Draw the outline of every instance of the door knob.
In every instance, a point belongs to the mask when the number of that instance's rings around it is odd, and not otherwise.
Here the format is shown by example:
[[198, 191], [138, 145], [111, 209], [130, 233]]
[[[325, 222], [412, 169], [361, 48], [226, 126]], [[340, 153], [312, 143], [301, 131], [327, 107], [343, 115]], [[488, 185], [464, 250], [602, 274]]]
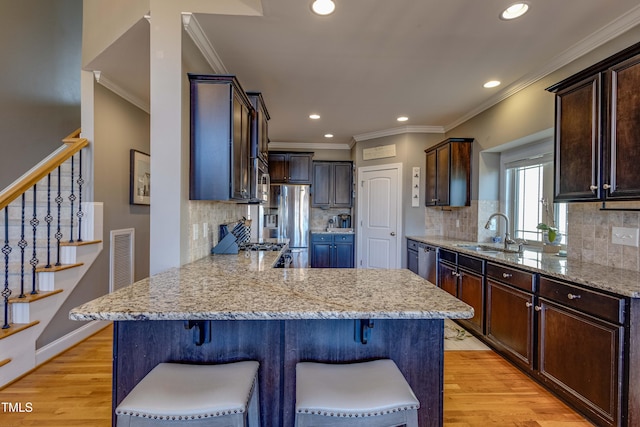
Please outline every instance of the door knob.
[[396, 236], [396, 233], [395, 232], [391, 232], [390, 235], [392, 236]]

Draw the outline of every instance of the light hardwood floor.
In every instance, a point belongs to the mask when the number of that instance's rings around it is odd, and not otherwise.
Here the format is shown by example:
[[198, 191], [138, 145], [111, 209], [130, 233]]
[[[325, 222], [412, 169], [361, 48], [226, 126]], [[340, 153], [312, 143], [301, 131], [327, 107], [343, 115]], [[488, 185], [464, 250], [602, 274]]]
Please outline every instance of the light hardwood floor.
[[[445, 369], [444, 424], [448, 427], [485, 426], [558, 427], [591, 426], [585, 420], [492, 351], [445, 351]], [[96, 427], [109, 427], [111, 418], [111, 358], [112, 328], [108, 327], [19, 380], [0, 391], [0, 402], [21, 403], [24, 409], [29, 402], [33, 408], [32, 412], [9, 413], [5, 404], [0, 404], [0, 427], [32, 426], [57, 427], [75, 426]]]

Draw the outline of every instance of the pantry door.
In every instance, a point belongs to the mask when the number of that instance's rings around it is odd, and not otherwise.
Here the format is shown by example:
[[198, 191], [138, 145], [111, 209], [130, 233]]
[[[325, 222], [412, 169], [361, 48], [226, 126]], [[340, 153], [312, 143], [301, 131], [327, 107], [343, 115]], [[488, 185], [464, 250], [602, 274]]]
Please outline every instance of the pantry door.
[[358, 236], [358, 268], [374, 268], [391, 269], [400, 268], [401, 260], [401, 213], [402, 189], [401, 185], [402, 169], [402, 164], [379, 165], [381, 166], [362, 167], [358, 169], [358, 202], [359, 231]]

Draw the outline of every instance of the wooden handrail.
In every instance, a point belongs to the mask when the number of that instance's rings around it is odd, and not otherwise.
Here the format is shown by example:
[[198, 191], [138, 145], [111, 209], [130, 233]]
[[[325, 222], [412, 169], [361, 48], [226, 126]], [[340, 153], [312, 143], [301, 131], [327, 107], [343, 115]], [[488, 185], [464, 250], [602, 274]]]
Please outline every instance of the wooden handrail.
[[5, 189], [0, 194], [0, 210], [3, 209], [25, 192], [32, 187], [79, 151], [88, 145], [88, 139], [79, 137], [82, 130], [78, 129], [63, 139], [64, 146], [35, 167]]

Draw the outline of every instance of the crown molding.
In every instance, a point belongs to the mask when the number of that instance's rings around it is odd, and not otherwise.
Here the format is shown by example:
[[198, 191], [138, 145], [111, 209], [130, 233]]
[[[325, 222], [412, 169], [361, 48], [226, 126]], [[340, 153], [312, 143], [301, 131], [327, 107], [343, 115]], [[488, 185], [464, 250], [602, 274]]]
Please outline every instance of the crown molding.
[[95, 81], [116, 94], [142, 110], [149, 114], [150, 114], [150, 103], [132, 94], [128, 91], [120, 86], [116, 83], [109, 79], [101, 71], [95, 70], [93, 72]]
[[401, 127], [387, 129], [360, 134], [353, 136], [353, 139], [357, 142], [389, 136], [408, 133], [445, 133], [444, 127], [440, 126], [405, 126]]
[[621, 35], [632, 28], [640, 24], [640, 5], [629, 11], [567, 49], [555, 57], [545, 66], [534, 73], [530, 73], [506, 88], [498, 94], [486, 101], [456, 120], [444, 126], [445, 131], [447, 132], [511, 96], [533, 84], [543, 78], [610, 41]]
[[229, 74], [221, 59], [218, 55], [210, 41], [194, 15], [189, 12], [182, 12], [182, 18], [183, 26], [185, 30], [211, 67], [214, 73], [219, 74]]
[[280, 142], [270, 141], [268, 145], [269, 145], [269, 150], [275, 150], [302, 149], [307, 150], [311, 149], [334, 150], [350, 150], [353, 146], [349, 144], [339, 143], [313, 143], [291, 142]]

